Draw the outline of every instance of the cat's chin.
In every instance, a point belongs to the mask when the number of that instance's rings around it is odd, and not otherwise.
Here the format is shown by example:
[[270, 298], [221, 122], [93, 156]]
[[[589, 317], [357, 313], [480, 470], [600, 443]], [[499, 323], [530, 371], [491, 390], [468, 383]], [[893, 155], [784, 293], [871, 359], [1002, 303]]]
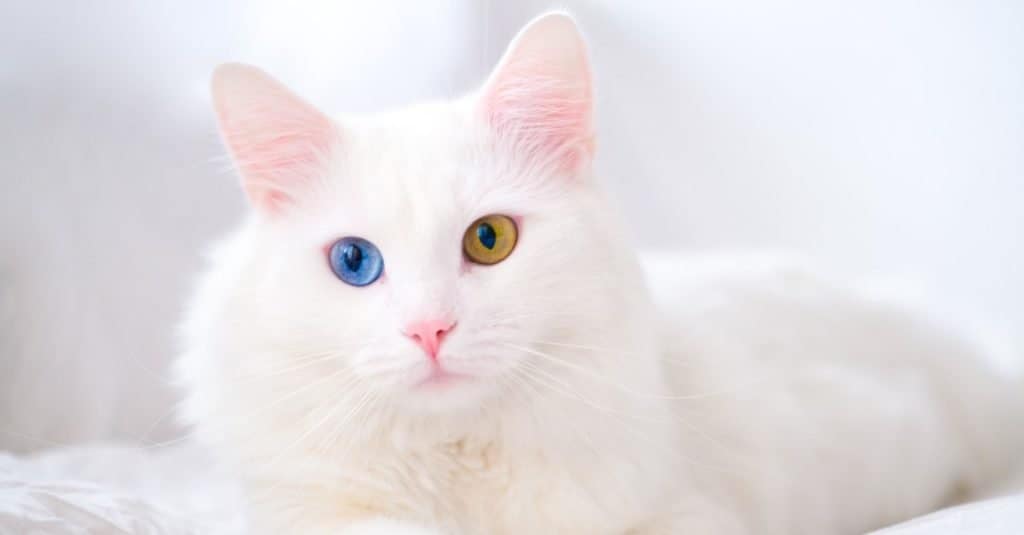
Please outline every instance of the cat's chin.
[[403, 389], [401, 396], [404, 405], [410, 410], [434, 413], [458, 411], [468, 408], [478, 407], [483, 400], [493, 395], [494, 386], [482, 378], [462, 373], [443, 371], [436, 371], [414, 381]]

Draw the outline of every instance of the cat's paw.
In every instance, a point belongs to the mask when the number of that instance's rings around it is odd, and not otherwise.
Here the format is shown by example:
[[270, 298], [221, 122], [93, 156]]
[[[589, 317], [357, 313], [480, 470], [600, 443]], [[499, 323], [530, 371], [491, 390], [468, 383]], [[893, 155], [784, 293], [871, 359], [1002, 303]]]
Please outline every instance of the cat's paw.
[[354, 524], [342, 531], [341, 535], [443, 535], [440, 531], [386, 518], [378, 518]]

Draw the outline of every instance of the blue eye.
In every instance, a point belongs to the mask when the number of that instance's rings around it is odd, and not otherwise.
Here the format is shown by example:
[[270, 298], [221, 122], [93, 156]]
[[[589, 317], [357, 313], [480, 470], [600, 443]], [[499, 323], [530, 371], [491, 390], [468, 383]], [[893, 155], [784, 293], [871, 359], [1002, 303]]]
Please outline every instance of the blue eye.
[[383, 259], [378, 249], [370, 242], [361, 238], [353, 237], [347, 237], [339, 240], [332, 245], [328, 253], [330, 265], [335, 275], [343, 281], [354, 286], [366, 286], [377, 280], [383, 271]]

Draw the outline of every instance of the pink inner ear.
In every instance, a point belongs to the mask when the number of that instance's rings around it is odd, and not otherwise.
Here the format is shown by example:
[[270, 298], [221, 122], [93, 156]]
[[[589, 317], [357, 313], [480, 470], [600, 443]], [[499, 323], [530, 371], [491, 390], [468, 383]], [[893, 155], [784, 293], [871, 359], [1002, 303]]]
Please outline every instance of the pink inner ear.
[[215, 78], [214, 99], [222, 135], [232, 154], [242, 176], [243, 186], [253, 206], [275, 214], [295, 200], [302, 190], [308, 188], [319, 172], [334, 136], [333, 126], [328, 118], [265, 75], [255, 69], [229, 73], [219, 86]]
[[258, 206], [273, 212], [277, 212], [293, 201], [301, 189], [309, 186], [323, 157], [328, 153], [331, 136], [331, 126], [328, 120], [318, 113], [296, 113], [296, 109], [278, 109], [274, 110], [238, 110], [222, 114], [222, 131], [243, 177], [243, 185], [252, 202]]
[[485, 98], [485, 104], [491, 125], [501, 137], [513, 139], [517, 150], [523, 151], [530, 157], [556, 161], [564, 170], [573, 170], [592, 152], [593, 144], [591, 128], [591, 100], [587, 74], [566, 79], [550, 75], [551, 69], [544, 65], [514, 65], [506, 65]]

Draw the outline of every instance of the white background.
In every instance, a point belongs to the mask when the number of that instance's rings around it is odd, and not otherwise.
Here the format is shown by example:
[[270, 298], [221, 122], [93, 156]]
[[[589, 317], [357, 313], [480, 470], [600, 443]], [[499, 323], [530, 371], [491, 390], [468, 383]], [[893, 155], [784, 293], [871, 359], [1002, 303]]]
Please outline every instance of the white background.
[[[327, 2], [44, 2], [4, 2], [0, 15], [0, 447], [21, 450], [102, 437], [152, 441], [169, 437], [174, 392], [166, 384], [182, 299], [199, 264], [203, 246], [238, 220], [244, 207], [216, 136], [206, 92], [209, 71], [220, 61], [256, 63], [331, 112], [371, 112], [421, 99], [458, 95], [481, 80], [518, 27], [551, 4], [539, 1]], [[902, 277], [943, 307], [1014, 339], [1024, 330], [1024, 213], [1024, 3], [1015, 0], [830, 2], [816, 0], [635, 2], [602, 0], [562, 2], [577, 15], [592, 46], [599, 98], [599, 171], [627, 214], [639, 247], [698, 249], [747, 248], [793, 250], [810, 254], [854, 273]]]

